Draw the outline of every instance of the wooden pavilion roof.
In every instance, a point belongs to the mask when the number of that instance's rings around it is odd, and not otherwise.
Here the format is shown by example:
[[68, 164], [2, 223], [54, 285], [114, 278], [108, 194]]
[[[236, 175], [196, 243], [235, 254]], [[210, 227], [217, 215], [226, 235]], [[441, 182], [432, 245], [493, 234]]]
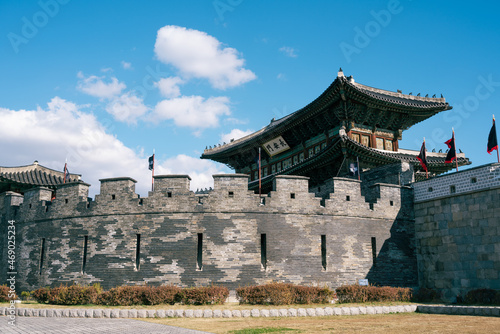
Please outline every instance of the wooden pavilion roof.
[[[33, 164], [25, 166], [11, 167], [0, 167], [0, 193], [6, 191], [12, 190], [13, 191], [23, 191], [23, 190], [38, 186], [44, 186], [50, 188], [55, 188], [56, 186], [64, 183], [64, 172], [54, 170], [40, 165], [35, 161]], [[70, 182], [79, 182], [81, 175], [69, 173]]]
[[[327, 179], [338, 175], [344, 161], [344, 157], [352, 159], [354, 162], [358, 158], [362, 168], [371, 168], [403, 161], [411, 164], [417, 173], [422, 172], [423, 170], [417, 157], [421, 152], [410, 150], [389, 151], [371, 148], [365, 146], [353, 140], [343, 133], [318, 153], [299, 163], [289, 167], [281, 171], [267, 176], [261, 180], [262, 188], [267, 191], [271, 189], [274, 177], [278, 175], [298, 175], [310, 177], [310, 185], [312, 186], [321, 184]], [[428, 168], [430, 175], [439, 175], [455, 168], [455, 163], [445, 163], [446, 153], [427, 152], [427, 158]], [[462, 166], [471, 164], [470, 160], [462, 153], [457, 154], [458, 161], [458, 165]], [[249, 189], [254, 190], [258, 188], [258, 180], [249, 183]]]
[[249, 163], [255, 158], [258, 147], [271, 139], [282, 136], [291, 147], [328, 130], [353, 122], [357, 124], [394, 131], [402, 131], [442, 111], [451, 109], [445, 98], [425, 97], [409, 95], [375, 88], [356, 83], [352, 77], [345, 77], [341, 69], [337, 77], [329, 87], [315, 100], [303, 108], [278, 120], [273, 119], [267, 126], [256, 132], [226, 144], [207, 148], [202, 155], [201, 159], [211, 159], [225, 164], [232, 168], [239, 168]]

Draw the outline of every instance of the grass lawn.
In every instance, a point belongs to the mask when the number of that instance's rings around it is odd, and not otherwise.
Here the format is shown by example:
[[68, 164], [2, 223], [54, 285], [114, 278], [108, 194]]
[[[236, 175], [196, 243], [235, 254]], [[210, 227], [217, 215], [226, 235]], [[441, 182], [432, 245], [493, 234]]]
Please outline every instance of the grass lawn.
[[251, 334], [264, 333], [287, 333], [291, 334], [298, 333], [341, 333], [345, 334], [356, 333], [385, 334], [398, 333], [451, 333], [455, 334], [484, 333], [492, 334], [500, 332], [500, 318], [490, 317], [446, 315], [439, 315], [415, 313], [401, 313], [397, 314], [364, 315], [354, 316], [342, 316], [287, 318], [235, 318], [231, 319], [217, 318], [208, 319], [196, 318], [139, 319], [140, 320], [203, 331], [217, 333]]
[[[150, 319], [137, 319], [140, 320], [215, 333], [249, 334], [266, 333], [368, 333], [372, 334], [411, 333], [449, 333], [458, 334], [477, 333], [500, 334], [500, 318], [496, 317], [463, 316], [451, 315], [439, 315], [415, 313], [400, 313], [398, 314], [390, 314], [347, 316], [301, 317], [249, 318], [176, 318]], [[227, 303], [223, 305], [205, 305], [201, 306], [185, 305], [123, 306], [81, 305], [72, 306], [41, 304], [34, 302], [24, 302], [15, 306], [26, 308], [69, 308], [82, 309], [89, 308], [102, 309], [106, 308], [115, 309], [190, 309], [233, 310], [297, 308], [372, 306], [408, 305], [413, 303], [402, 303], [398, 302], [386, 303], [340, 304], [286, 305], [275, 306], [247, 305], [240, 305], [236, 303]], [[10, 303], [0, 303], [0, 307], [8, 307]]]

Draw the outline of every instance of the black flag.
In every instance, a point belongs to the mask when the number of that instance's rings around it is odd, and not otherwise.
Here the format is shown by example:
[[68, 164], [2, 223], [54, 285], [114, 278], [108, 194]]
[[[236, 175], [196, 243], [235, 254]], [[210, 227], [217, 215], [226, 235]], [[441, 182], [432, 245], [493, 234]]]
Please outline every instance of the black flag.
[[452, 163], [454, 159], [456, 159], [455, 139], [455, 135], [453, 130], [452, 138], [444, 143], [447, 144], [449, 148], [448, 154], [447, 155], [445, 159], [445, 163]]
[[150, 157], [149, 156], [148, 162], [149, 160], [149, 170], [153, 170], [154, 168], [154, 154]]
[[487, 152], [491, 154], [491, 153], [493, 150], [497, 150], [498, 152], [498, 146], [497, 139], [495, 122], [495, 118], [493, 118], [493, 124], [489, 134], [488, 139]]
[[417, 157], [418, 161], [419, 160], [422, 167], [426, 172], [428, 172], [426, 155], [425, 138], [419, 154]]

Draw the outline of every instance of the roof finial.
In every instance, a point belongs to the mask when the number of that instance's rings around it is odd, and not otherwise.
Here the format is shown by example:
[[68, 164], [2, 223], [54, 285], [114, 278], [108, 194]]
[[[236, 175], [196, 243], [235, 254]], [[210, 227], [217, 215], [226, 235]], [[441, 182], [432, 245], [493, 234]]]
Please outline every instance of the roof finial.
[[339, 68], [338, 75], [338, 77], [344, 77], [343, 71], [342, 68]]

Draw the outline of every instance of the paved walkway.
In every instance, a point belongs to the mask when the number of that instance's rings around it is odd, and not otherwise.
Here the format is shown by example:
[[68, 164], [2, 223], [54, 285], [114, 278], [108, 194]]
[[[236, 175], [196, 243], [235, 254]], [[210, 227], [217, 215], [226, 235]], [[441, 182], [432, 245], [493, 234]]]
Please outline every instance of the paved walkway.
[[16, 325], [12, 326], [7, 323], [7, 317], [0, 317], [0, 333], [5, 334], [16, 334], [20, 333], [35, 334], [102, 334], [100, 333], [111, 334], [186, 334], [207, 333], [203, 332], [170, 326], [129, 319], [109, 319], [103, 318], [99, 319], [93, 318], [54, 318], [40, 317], [36, 318], [32, 317], [16, 317]]

